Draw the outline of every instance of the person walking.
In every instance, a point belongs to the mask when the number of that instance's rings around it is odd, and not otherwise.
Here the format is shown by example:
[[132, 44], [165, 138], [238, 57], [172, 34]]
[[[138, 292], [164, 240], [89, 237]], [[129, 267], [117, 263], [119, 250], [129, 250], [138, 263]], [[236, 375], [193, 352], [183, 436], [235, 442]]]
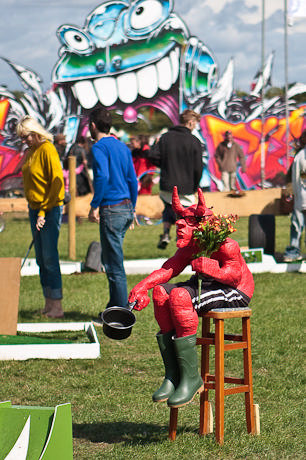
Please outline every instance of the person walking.
[[106, 307], [117, 306], [127, 306], [127, 282], [123, 262], [124, 257], [123, 250], [123, 242], [126, 231], [133, 224], [134, 212], [136, 204], [138, 183], [133, 164], [131, 152], [125, 144], [109, 134], [112, 123], [112, 114], [103, 107], [91, 111], [89, 118], [89, 127], [91, 135], [95, 142], [92, 147], [94, 187], [94, 193], [88, 217], [89, 221], [99, 223], [100, 228], [101, 254], [101, 261], [107, 275], [109, 286], [109, 300]]
[[154, 165], [148, 160], [147, 156], [150, 149], [148, 142], [148, 137], [144, 135], [132, 136], [130, 140], [130, 145], [132, 154], [133, 162], [136, 174], [139, 181], [139, 186], [138, 195], [152, 195], [153, 179], [153, 173], [146, 173], [150, 170], [155, 169]]
[[179, 125], [170, 127], [167, 133], [163, 134], [157, 143], [153, 146], [148, 154], [149, 160], [156, 166], [160, 167], [160, 197], [164, 204], [164, 209], [162, 214], [163, 226], [163, 233], [160, 237], [157, 247], [164, 250], [170, 242], [170, 227], [176, 223], [176, 216], [172, 208], [172, 191], [174, 186], [178, 186], [178, 191], [181, 203], [186, 207], [195, 203], [195, 193], [198, 187], [202, 174], [203, 167], [202, 160], [202, 147], [201, 143], [192, 133], [200, 120], [200, 115], [192, 110], [186, 109], [179, 116]]
[[83, 136], [78, 136], [77, 140], [70, 148], [67, 156], [76, 156], [76, 167], [78, 168], [82, 165], [83, 167], [77, 175], [76, 177], [77, 191], [78, 196], [82, 196], [89, 193], [93, 193], [93, 188], [89, 174], [88, 170], [87, 149], [87, 139]]
[[59, 133], [54, 136], [54, 145], [57, 151], [60, 158], [61, 163], [62, 162], [65, 156], [65, 154], [67, 146], [66, 135], [63, 133]]
[[42, 313], [51, 318], [60, 318], [64, 316], [61, 300], [62, 296], [62, 281], [59, 261], [58, 246], [58, 241], [62, 215], [65, 191], [62, 168], [57, 151], [52, 142], [54, 137], [48, 132], [33, 117], [26, 116], [17, 124], [16, 131], [22, 141], [28, 145], [25, 162], [22, 167], [22, 171], [25, 196], [28, 202], [30, 223], [34, 244], [37, 264], [39, 268], [40, 280], [45, 300], [45, 306]]
[[244, 174], [246, 171], [246, 162], [245, 157], [243, 151], [239, 145], [233, 140], [233, 136], [231, 131], [226, 131], [224, 134], [224, 139], [218, 146], [215, 153], [215, 159], [219, 169], [221, 173], [221, 178], [223, 185], [225, 191], [236, 190], [236, 172], [238, 160], [239, 159], [241, 166], [241, 170]]
[[[294, 198], [294, 203], [291, 217], [290, 234], [290, 244], [286, 249], [284, 256], [284, 262], [295, 262], [303, 259], [300, 247], [303, 230], [306, 226], [306, 130], [304, 130], [301, 135], [299, 141], [299, 147], [292, 164], [291, 170], [292, 190]], [[305, 236], [305, 244], [306, 242], [306, 234]]]

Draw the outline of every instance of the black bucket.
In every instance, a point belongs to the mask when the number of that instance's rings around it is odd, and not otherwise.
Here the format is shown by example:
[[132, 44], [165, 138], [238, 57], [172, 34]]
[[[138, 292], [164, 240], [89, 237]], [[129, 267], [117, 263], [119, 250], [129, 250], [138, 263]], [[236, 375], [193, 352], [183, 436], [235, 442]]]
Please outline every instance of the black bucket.
[[103, 331], [106, 336], [112, 339], [117, 340], [121, 340], [126, 338], [130, 336], [132, 329], [136, 321], [136, 318], [132, 311], [133, 307], [135, 306], [136, 302], [135, 302], [126, 307], [114, 306], [108, 308], [101, 313], [101, 317], [103, 324]]

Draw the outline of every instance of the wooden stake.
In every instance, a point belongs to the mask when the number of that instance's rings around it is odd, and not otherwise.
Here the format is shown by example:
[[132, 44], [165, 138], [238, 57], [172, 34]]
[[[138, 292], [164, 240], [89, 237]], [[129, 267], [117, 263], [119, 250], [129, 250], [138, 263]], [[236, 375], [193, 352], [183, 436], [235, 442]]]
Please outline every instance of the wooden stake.
[[69, 172], [69, 190], [71, 197], [71, 199], [68, 205], [68, 237], [69, 253], [69, 257], [72, 261], [76, 259], [75, 231], [76, 211], [75, 212], [76, 204], [76, 175], [75, 171], [76, 167], [76, 156], [68, 156]]
[[0, 299], [0, 334], [9, 335], [16, 335], [17, 331], [18, 308], [19, 304], [20, 283], [21, 259], [19, 258], [0, 258], [0, 290], [1, 294]]

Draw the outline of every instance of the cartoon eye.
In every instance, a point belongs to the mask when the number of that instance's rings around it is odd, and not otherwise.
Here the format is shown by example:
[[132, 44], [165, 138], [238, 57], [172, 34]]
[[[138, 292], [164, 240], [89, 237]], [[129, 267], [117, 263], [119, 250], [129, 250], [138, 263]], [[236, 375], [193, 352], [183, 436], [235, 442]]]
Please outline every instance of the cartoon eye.
[[155, 0], [145, 0], [136, 4], [131, 12], [130, 19], [130, 23], [132, 28], [137, 30], [140, 29], [144, 29], [154, 24], [161, 19], [163, 11], [162, 5], [159, 1]]
[[80, 53], [84, 53], [90, 51], [93, 46], [90, 40], [85, 33], [76, 28], [70, 27], [64, 27], [58, 31], [61, 41], [69, 48], [73, 51]]

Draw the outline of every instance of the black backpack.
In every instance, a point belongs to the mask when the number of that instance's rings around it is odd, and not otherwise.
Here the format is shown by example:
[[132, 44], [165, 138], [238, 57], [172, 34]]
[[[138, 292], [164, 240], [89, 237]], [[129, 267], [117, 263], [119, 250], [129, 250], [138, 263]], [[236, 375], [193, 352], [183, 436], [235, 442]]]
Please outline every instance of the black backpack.
[[91, 271], [100, 272], [104, 270], [102, 270], [101, 255], [101, 246], [100, 242], [92, 241], [94, 242], [91, 242], [88, 248], [85, 260], [84, 267], [84, 271]]

